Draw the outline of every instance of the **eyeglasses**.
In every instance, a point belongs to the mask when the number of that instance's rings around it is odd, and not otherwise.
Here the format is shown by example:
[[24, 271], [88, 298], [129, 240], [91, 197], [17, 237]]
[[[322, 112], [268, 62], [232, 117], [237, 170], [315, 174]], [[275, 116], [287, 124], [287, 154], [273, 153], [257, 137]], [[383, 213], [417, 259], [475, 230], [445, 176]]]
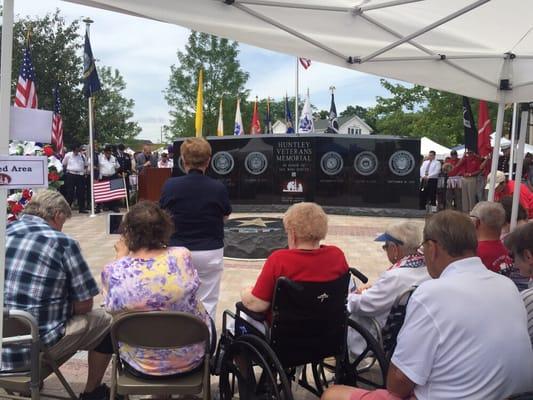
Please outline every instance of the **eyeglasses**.
[[418, 250], [421, 251], [423, 250], [423, 248], [427, 242], [431, 241], [432, 242], [437, 243], [437, 241], [433, 239], [428, 239], [430, 238], [426, 239], [419, 245]]

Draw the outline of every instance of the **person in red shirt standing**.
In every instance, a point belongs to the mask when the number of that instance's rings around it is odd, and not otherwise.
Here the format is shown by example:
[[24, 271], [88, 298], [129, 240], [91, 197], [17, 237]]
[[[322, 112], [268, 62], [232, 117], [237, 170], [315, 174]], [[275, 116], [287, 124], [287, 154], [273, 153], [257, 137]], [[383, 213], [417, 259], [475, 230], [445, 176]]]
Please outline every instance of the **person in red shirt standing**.
[[[508, 180], [504, 173], [501, 171], [496, 171], [495, 187], [495, 191], [494, 200], [499, 201], [504, 197], [509, 196], [513, 196], [515, 181], [511, 180]], [[533, 194], [525, 184], [521, 183], [520, 186], [520, 192], [519, 201], [522, 206], [526, 211], [529, 219], [533, 219]], [[490, 183], [490, 179], [489, 179], [485, 189], [489, 189]]]
[[483, 201], [475, 205], [471, 212], [470, 216], [475, 227], [478, 241], [477, 254], [487, 269], [491, 270], [498, 273], [503, 272], [512, 266], [512, 260], [509, 256], [509, 252], [505, 247], [500, 239], [502, 227], [505, 223], [505, 211], [502, 204], [493, 202]]
[[461, 179], [461, 176], [451, 173], [460, 161], [456, 150], [452, 150], [449, 157], [446, 157], [442, 170], [446, 172], [448, 178], [446, 182], [446, 209], [455, 209], [461, 211], [462, 209]]
[[466, 213], [470, 212], [476, 203], [477, 177], [481, 171], [481, 164], [483, 159], [472, 150], [467, 149], [462, 159], [457, 164], [454, 169], [450, 172], [450, 176], [462, 176], [461, 184], [462, 192], [462, 211]]
[[344, 253], [337, 246], [320, 245], [320, 241], [326, 237], [328, 225], [327, 216], [321, 207], [315, 203], [303, 202], [291, 206], [285, 214], [283, 220], [288, 239], [288, 248], [275, 251], [268, 257], [254, 286], [242, 290], [241, 297], [244, 306], [255, 312], [264, 312], [268, 310], [272, 301], [276, 282], [279, 277], [283, 276], [296, 281], [303, 281], [324, 282], [334, 280], [348, 271], [348, 265]]

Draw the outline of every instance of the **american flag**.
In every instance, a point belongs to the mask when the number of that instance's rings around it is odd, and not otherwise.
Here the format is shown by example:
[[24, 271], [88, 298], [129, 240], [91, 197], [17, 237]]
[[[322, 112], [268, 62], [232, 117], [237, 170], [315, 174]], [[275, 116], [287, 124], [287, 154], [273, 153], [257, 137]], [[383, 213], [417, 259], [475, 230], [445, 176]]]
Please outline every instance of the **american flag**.
[[61, 102], [57, 86], [53, 91], [54, 97], [54, 112], [52, 122], [52, 135], [51, 142], [57, 153], [64, 155], [63, 140], [63, 123], [61, 113]]
[[311, 65], [311, 60], [307, 58], [299, 58], [299, 59], [300, 64], [305, 68], [303, 69], [308, 69]]
[[126, 190], [123, 178], [118, 178], [107, 181], [103, 181], [94, 183], [94, 195], [95, 203], [99, 203], [111, 201], [117, 199], [126, 198]]
[[35, 84], [35, 73], [31, 58], [30, 49], [29, 51], [29, 44], [23, 51], [23, 60], [19, 75], [16, 89], [15, 106], [23, 108], [37, 108], [38, 102]]

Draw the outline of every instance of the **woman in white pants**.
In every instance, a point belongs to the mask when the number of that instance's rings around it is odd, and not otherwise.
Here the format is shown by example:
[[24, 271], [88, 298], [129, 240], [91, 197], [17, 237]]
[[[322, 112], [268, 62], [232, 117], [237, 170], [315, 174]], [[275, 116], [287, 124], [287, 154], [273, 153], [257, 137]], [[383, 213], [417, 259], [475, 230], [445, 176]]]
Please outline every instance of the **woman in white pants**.
[[227, 189], [222, 183], [205, 175], [205, 172], [209, 165], [212, 149], [208, 142], [202, 138], [188, 138], [180, 145], [180, 154], [186, 174], [181, 176], [168, 179], [163, 187], [160, 202], [161, 208], [168, 210], [172, 215], [175, 226], [175, 230], [170, 240], [170, 246], [182, 246], [187, 248], [191, 251], [193, 264], [197, 270], [201, 283], [198, 296], [211, 318], [215, 319], [223, 267], [223, 254], [224, 220], [228, 217], [232, 210]]

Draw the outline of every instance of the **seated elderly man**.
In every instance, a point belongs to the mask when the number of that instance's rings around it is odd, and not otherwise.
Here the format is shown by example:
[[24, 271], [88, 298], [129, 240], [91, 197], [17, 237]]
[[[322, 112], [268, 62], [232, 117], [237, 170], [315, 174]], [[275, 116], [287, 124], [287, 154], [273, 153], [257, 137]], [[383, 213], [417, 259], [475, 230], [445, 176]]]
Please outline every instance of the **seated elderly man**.
[[277, 279], [282, 276], [298, 281], [327, 282], [335, 279], [348, 272], [348, 265], [343, 252], [339, 248], [329, 245], [320, 245], [320, 241], [326, 237], [328, 225], [327, 216], [321, 207], [314, 203], [303, 202], [291, 206], [284, 215], [283, 222], [288, 238], [288, 248], [275, 251], [268, 257], [254, 286], [243, 290], [241, 296], [243, 304], [253, 312], [263, 312], [268, 310], [271, 304]]
[[507, 250], [500, 239], [502, 227], [505, 223], [505, 211], [502, 205], [499, 203], [483, 201], [476, 204], [470, 213], [470, 217], [475, 227], [478, 243], [477, 254], [487, 269], [498, 273], [509, 268], [512, 264], [512, 261]]
[[[4, 307], [8, 309], [24, 310], [32, 314], [38, 322], [40, 338], [49, 347], [51, 355], [54, 359], [60, 359], [79, 350], [89, 350], [88, 359], [88, 375], [85, 391], [80, 396], [80, 400], [109, 400], [109, 388], [101, 382], [112, 353], [111, 341], [108, 332], [112, 318], [102, 309], [92, 310], [94, 297], [99, 293], [96, 283], [82, 254], [78, 243], [61, 231], [66, 220], [71, 217], [71, 210], [67, 202], [59, 192], [46, 190], [35, 195], [26, 207], [20, 220], [10, 223], [6, 230], [6, 261]], [[26, 369], [29, 364], [30, 349], [5, 346], [2, 351], [2, 371]]]
[[405, 320], [397, 339], [397, 346], [392, 357], [388, 372], [387, 388], [371, 392], [347, 386], [333, 386], [324, 393], [322, 400], [391, 399], [402, 399], [414, 396], [419, 400], [430, 399], [502, 399], [509, 395], [533, 389], [533, 352], [527, 330], [526, 311], [517, 289], [509, 279], [486, 269], [476, 254], [477, 244], [475, 229], [468, 216], [455, 211], [444, 211], [436, 214], [427, 220], [423, 234], [424, 254], [428, 271], [433, 279], [424, 282], [415, 290], [408, 303]]
[[[513, 196], [515, 184], [515, 180], [509, 180], [502, 171], [496, 171], [495, 182], [495, 189], [494, 200], [499, 201], [503, 198], [507, 196]], [[529, 219], [533, 219], [533, 194], [525, 184], [520, 183], [519, 194], [519, 201], [520, 203], [526, 211]], [[488, 190], [490, 186], [490, 176], [489, 180], [485, 188]]]
[[506, 216], [504, 207], [499, 203], [485, 201], [477, 203], [470, 214], [471, 219], [476, 229], [476, 233], [478, 241], [477, 254], [485, 266], [492, 271], [508, 276], [516, 285], [520, 292], [528, 287], [529, 277], [523, 277], [513, 263], [508, 250], [501, 241], [501, 232], [505, 222]]
[[511, 253], [514, 258], [515, 265], [519, 268], [520, 274], [530, 279], [530, 288], [521, 292], [521, 295], [525, 305], [528, 317], [528, 330], [532, 345], [533, 345], [533, 283], [533, 262], [533, 224], [525, 224], [516, 229], [504, 239], [504, 243]]
[[[401, 222], [389, 226], [384, 233], [377, 237], [375, 241], [384, 242], [383, 248], [392, 264], [379, 278], [373, 285], [368, 285], [358, 288], [356, 292], [349, 295], [347, 305], [351, 318], [358, 321], [374, 334], [374, 328], [367, 318], [359, 317], [375, 317], [381, 328], [383, 328], [391, 308], [397, 297], [412, 286], [417, 285], [430, 278], [424, 260], [424, 256], [418, 251], [422, 236], [420, 227], [415, 222]], [[351, 329], [348, 333], [348, 346], [352, 356], [360, 354], [364, 349], [365, 344], [358, 333]]]

